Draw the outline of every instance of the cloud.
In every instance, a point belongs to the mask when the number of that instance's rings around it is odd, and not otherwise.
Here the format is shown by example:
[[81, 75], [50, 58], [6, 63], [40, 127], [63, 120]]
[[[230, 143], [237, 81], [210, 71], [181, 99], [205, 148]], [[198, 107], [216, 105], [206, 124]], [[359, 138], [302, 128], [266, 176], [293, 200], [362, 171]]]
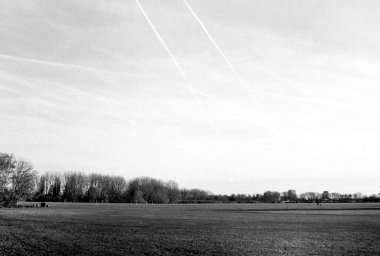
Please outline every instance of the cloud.
[[[378, 88], [379, 46], [379, 23], [376, 13], [377, 3], [339, 2], [266, 1], [220, 0], [210, 1], [188, 0], [220, 48], [246, 83], [246, 88], [241, 87], [230, 68], [194, 18], [181, 1], [143, 1], [144, 7], [191, 84], [203, 106], [203, 111], [199, 108], [182, 77], [144, 19], [134, 1], [68, 1], [15, 3], [9, 2], [0, 12], [0, 69], [0, 141], [2, 149], [31, 160], [39, 170], [98, 170], [132, 177], [145, 175], [178, 180], [182, 186], [207, 188], [217, 192], [259, 192], [268, 186], [273, 189], [283, 181], [298, 190], [303, 189], [303, 180], [310, 185], [316, 176], [328, 177], [334, 172], [345, 176], [348, 185], [358, 172], [374, 179], [379, 162], [375, 156], [380, 141], [378, 108], [380, 92]], [[207, 116], [224, 136], [219, 139], [206, 121]], [[248, 94], [253, 94], [265, 112], [265, 119]], [[282, 136], [273, 136], [266, 126], [273, 126]], [[288, 176], [300, 177], [291, 185]], [[224, 188], [231, 185], [234, 191]]]

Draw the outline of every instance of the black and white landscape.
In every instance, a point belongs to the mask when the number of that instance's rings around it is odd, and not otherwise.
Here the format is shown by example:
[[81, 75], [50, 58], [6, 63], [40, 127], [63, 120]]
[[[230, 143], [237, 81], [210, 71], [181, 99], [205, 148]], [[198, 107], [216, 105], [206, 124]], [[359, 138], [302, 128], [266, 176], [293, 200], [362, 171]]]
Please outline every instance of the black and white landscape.
[[380, 255], [380, 249], [380, 86], [380, 5], [377, 1], [341, 0], [336, 1], [262, 0], [0, 0], [0, 255]]

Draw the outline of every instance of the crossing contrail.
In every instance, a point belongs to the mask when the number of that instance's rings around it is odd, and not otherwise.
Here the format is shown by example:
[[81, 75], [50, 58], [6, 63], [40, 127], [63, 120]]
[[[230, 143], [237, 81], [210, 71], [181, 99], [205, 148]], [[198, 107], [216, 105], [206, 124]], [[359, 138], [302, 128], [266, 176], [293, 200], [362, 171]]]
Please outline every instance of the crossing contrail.
[[[246, 87], [247, 82], [241, 77], [232, 63], [211, 35], [206, 27], [202, 21], [191, 7], [189, 3], [185, 0], [183, 0], [184, 3], [193, 16], [199, 24], [211, 42], [223, 58], [240, 83], [241, 84], [245, 87]], [[263, 116], [264, 117], [265, 116], [265, 112], [254, 95], [250, 94], [249, 95], [250, 97], [253, 101], [255, 105], [259, 110]], [[273, 128], [269, 128], [272, 132], [276, 134], [276, 136], [278, 135], [278, 131], [277, 131], [272, 127]], [[267, 128], [272, 126], [264, 125]]]
[[[170, 56], [174, 64], [183, 78], [187, 84], [187, 88], [191, 91], [193, 97], [203, 111], [204, 111], [204, 108], [202, 103], [196, 93], [195, 89], [194, 89], [186, 75], [177, 61], [174, 55], [154, 25], [142, 6], [139, 1], [140, 0], [136, 0], [136, 2], [143, 15], [149, 24], [157, 38], [161, 44]], [[210, 125], [217, 134], [220, 135], [220, 134], [214, 123], [210, 120], [206, 118]]]

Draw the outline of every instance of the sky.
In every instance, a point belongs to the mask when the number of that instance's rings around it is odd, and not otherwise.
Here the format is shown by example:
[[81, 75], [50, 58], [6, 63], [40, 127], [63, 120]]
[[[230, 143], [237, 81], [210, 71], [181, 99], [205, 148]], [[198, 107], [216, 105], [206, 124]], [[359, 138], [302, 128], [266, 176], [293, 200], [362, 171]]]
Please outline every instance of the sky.
[[[40, 1], [0, 0], [0, 78], [0, 152], [8, 152], [31, 162], [39, 172], [83, 171], [123, 176], [128, 179], [143, 176], [177, 181], [181, 187], [206, 189], [214, 193], [261, 193], [267, 190], [286, 191], [293, 188], [299, 193], [311, 191], [373, 194], [379, 193], [380, 185], [380, 22], [378, 1], [228, 0], [186, 0], [194, 15], [182, 0], [139, 0], [140, 5], [150, 20], [150, 24], [135, 0], [74, 0]], [[160, 41], [151, 25], [161, 37]]]

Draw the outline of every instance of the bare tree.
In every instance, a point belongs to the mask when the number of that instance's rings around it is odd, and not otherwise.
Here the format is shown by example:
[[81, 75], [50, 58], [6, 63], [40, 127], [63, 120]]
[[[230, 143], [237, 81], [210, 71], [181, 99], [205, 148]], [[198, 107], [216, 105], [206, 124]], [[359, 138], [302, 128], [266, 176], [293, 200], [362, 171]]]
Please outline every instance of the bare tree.
[[4, 193], [5, 189], [10, 185], [11, 180], [10, 180], [12, 172], [16, 165], [16, 161], [13, 155], [12, 154], [4, 153], [0, 153], [0, 193]]
[[178, 183], [174, 181], [169, 181], [164, 185], [166, 185], [167, 195], [170, 203], [175, 203], [180, 200], [181, 196], [180, 191], [178, 187]]
[[66, 172], [64, 175], [64, 183], [65, 181], [64, 188], [63, 195], [62, 195], [65, 200], [75, 202], [82, 201], [86, 194], [88, 190], [88, 179], [87, 175], [84, 174], [79, 172]]
[[32, 193], [35, 187], [34, 181], [37, 174], [33, 167], [31, 163], [26, 161], [20, 160], [21, 161], [17, 161], [16, 166], [13, 172], [12, 171], [11, 182], [12, 186], [11, 187], [12, 198], [17, 201], [24, 200]]

